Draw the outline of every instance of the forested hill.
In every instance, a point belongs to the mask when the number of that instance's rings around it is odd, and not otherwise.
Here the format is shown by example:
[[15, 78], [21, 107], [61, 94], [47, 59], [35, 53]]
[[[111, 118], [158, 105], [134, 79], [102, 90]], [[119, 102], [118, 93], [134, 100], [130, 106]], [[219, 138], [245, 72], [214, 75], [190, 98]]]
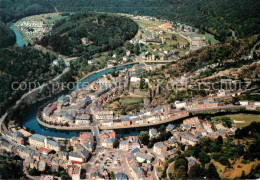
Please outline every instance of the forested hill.
[[52, 1], [44, 0], [0, 0], [0, 16], [3, 22], [7, 22], [13, 19], [33, 14], [37, 14], [47, 12], [53, 12], [55, 7], [60, 11], [86, 12], [87, 11], [118, 12], [147, 15], [155, 16], [172, 20], [179, 21], [190, 24], [205, 30], [217, 36], [221, 40], [226, 40], [230, 38], [231, 34], [230, 28], [234, 30], [239, 38], [247, 37], [260, 32], [260, 0], [158, 0], [149, 0], [151, 1], [143, 0], [98, 0], [50, 0]]
[[[62, 71], [62, 67], [58, 67], [54, 70], [49, 68], [55, 57], [49, 54], [45, 54], [37, 50], [31, 48], [25, 47], [23, 48], [13, 47], [11, 48], [0, 48], [0, 108], [0, 116], [5, 112], [7, 108], [14, 104], [22, 95], [28, 91], [28, 86], [29, 82], [36, 82], [41, 84], [54, 77]], [[28, 85], [26, 87], [23, 83], [22, 90], [16, 90], [17, 86], [20, 82], [24, 82]], [[13, 83], [15, 89], [11, 88]]]
[[14, 45], [15, 41], [15, 36], [14, 32], [3, 23], [0, 20], [0, 48], [9, 46]]
[[213, 34], [217, 35], [220, 40], [226, 40], [227, 36], [231, 36], [230, 28], [235, 31], [237, 36], [240, 38], [248, 37], [255, 34], [259, 34], [260, 30], [260, 0], [195, 0], [197, 1], [189, 0], [166, 0], [171, 4], [170, 8], [166, 8], [165, 10], [169, 9], [170, 13], [165, 14], [165, 16], [191, 24], [195, 25], [195, 26], [208, 31]]
[[50, 35], [43, 37], [38, 43], [43, 46], [47, 47], [51, 47], [54, 51], [58, 52], [64, 55], [73, 56], [82, 56], [80, 55], [90, 56], [95, 53], [102, 52], [115, 49], [119, 47], [127, 40], [129, 40], [134, 37], [138, 30], [138, 26], [132, 19], [115, 15], [102, 14], [90, 13], [84, 14], [77, 14], [71, 15], [69, 19], [60, 21], [55, 24], [52, 31], [51, 31]]
[[22, 18], [26, 16], [50, 12], [52, 12], [55, 10], [54, 9], [48, 1], [49, 0], [0, 0], [0, 20], [5, 23]]

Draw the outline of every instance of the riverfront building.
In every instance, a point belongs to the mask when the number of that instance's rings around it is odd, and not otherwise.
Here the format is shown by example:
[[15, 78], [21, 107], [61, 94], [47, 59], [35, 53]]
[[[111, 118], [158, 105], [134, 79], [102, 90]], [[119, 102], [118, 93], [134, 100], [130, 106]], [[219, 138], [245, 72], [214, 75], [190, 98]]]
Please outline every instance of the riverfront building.
[[58, 142], [51, 140], [47, 139], [47, 137], [37, 134], [33, 134], [30, 138], [29, 136], [29, 143], [31, 147], [36, 148], [38, 149], [42, 147], [55, 150], [56, 151], [60, 151], [60, 144]]

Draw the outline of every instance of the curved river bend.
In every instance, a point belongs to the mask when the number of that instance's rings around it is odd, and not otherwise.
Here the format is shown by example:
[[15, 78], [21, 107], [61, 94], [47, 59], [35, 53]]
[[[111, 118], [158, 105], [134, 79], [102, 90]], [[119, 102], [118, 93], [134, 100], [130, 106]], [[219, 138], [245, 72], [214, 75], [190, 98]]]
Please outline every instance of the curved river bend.
[[[37, 122], [37, 112], [38, 108], [46, 102], [46, 101], [54, 99], [56, 97], [67, 93], [67, 90], [63, 92], [41, 101], [29, 106], [25, 111], [23, 117], [23, 126], [30, 129], [34, 131], [35, 133], [40, 134], [47, 136], [59, 137], [66, 138], [70, 138], [76, 136], [78, 136], [81, 131], [61, 131], [53, 129], [49, 129], [42, 126]], [[76, 86], [80, 87], [82, 84], [91, 82], [104, 75], [110, 72], [117, 70], [121, 70], [126, 68], [130, 68], [135, 64], [132, 64], [128, 65], [123, 65], [118, 67], [112, 68], [108, 68], [88, 76], [79, 82]], [[131, 133], [132, 134], [135, 132]]]
[[[58, 96], [60, 96], [63, 94], [67, 94], [67, 90], [63, 92], [36, 103], [31, 105], [27, 108], [25, 110], [23, 114], [23, 126], [30, 129], [30, 130], [35, 132], [35, 133], [47, 136], [66, 138], [70, 138], [73, 137], [78, 136], [81, 131], [62, 131], [53, 129], [49, 129], [42, 126], [37, 122], [37, 118], [36, 117], [38, 108], [45, 103], [50, 100], [52, 100]], [[130, 68], [135, 64], [130, 64], [132, 65], [123, 65], [118, 67], [112, 68], [108, 68], [98, 72], [90, 75], [78, 82], [77, 87], [81, 87], [80, 86], [85, 83], [88, 83], [95, 80], [103, 75], [116, 70], [121, 70], [126, 68]], [[13, 27], [14, 23], [10, 23], [9, 28], [14, 31], [16, 38], [16, 46], [21, 47], [25, 46], [25, 44], [22, 38], [22, 34], [16, 29]], [[122, 130], [118, 131], [117, 136], [133, 135], [137, 135], [139, 130], [140, 132], [142, 128], [138, 130]], [[165, 64], [163, 63], [146, 63], [149, 64]]]
[[9, 28], [15, 33], [16, 39], [16, 44], [18, 47], [22, 47], [26, 45], [25, 44], [22, 38], [22, 36], [20, 32], [16, 29], [13, 27], [14, 23], [10, 23]]

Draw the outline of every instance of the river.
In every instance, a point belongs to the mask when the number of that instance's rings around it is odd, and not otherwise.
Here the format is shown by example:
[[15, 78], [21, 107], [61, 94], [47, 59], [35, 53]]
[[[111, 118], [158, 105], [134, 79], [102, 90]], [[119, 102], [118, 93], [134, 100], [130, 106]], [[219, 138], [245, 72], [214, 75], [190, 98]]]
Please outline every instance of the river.
[[[57, 95], [47, 98], [46, 99], [39, 102], [33, 104], [26, 108], [23, 114], [23, 126], [30, 129], [30, 130], [35, 132], [35, 133], [47, 136], [66, 138], [77, 137], [81, 131], [63, 131], [52, 129], [46, 128], [40, 125], [37, 121], [36, 117], [38, 108], [47, 102], [47, 101], [52, 100], [58, 96], [69, 93], [67, 92], [69, 91], [65, 91]], [[103, 70], [99, 72], [86, 77], [86, 78], [82, 79], [75, 87], [79, 87], [83, 84], [85, 84], [95, 80], [103, 75], [116, 70], [120, 70], [131, 67], [135, 64], [130, 64], [132, 65], [123, 65], [119, 67], [113, 68], [108, 68]], [[140, 128], [138, 129], [132, 129], [116, 130], [117, 134], [117, 137], [122, 137], [132, 135], [137, 135], [139, 131], [143, 130], [148, 128]], [[25, 44], [22, 38], [22, 34], [16, 29], [13, 27], [14, 23], [10, 23], [9, 27], [14, 31], [16, 38], [16, 46], [21, 47], [23, 47]], [[150, 65], [155, 64], [159, 64], [157, 63], [147, 63]], [[159, 63], [162, 64], [166, 64], [164, 63]]]
[[10, 25], [9, 26], [12, 31], [14, 31], [16, 38], [16, 46], [20, 47], [24, 47], [25, 45], [24, 41], [23, 41], [21, 33], [16, 29], [13, 27], [14, 23], [10, 23]]
[[[60, 96], [63, 94], [67, 94], [68, 92], [69, 91], [65, 91], [63, 92], [58, 94], [58, 95], [47, 98], [46, 99], [31, 105], [27, 108], [25, 110], [23, 116], [23, 126], [32, 130], [36, 133], [39, 134], [43, 134], [41, 135], [56, 137], [69, 138], [73, 137], [78, 136], [81, 131], [64, 131], [46, 128], [42, 126], [38, 123], [36, 118], [37, 116], [37, 109], [47, 101], [52, 100], [58, 96]], [[81, 80], [76, 86], [79, 87], [84, 83], [88, 83], [95, 80], [103, 75], [116, 70], [121, 70], [126, 68], [130, 68], [135, 64], [130, 64], [132, 65], [123, 65], [119, 67], [113, 68], [108, 68], [101, 71], [97, 73], [95, 73]], [[120, 130], [116, 131], [119, 132], [118, 137], [122, 137], [122, 134], [127, 135], [135, 135], [139, 132], [135, 130]]]

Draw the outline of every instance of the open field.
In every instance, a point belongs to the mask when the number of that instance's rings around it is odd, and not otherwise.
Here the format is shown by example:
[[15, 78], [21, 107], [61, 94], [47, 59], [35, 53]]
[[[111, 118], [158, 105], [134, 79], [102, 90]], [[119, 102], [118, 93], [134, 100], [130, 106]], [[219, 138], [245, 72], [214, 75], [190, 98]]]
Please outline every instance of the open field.
[[234, 163], [233, 168], [227, 168], [227, 167], [220, 164], [220, 163], [213, 160], [210, 161], [213, 163], [214, 163], [221, 178], [222, 179], [233, 179], [239, 177], [241, 177], [242, 171], [244, 171], [246, 175], [250, 173], [252, 167], [257, 165], [259, 162], [260, 161], [256, 160], [247, 164], [245, 164], [241, 163], [242, 159], [243, 158], [240, 158]]
[[231, 118], [232, 122], [234, 122], [234, 120], [237, 121], [245, 121], [245, 123], [239, 123], [235, 124], [237, 125], [237, 127], [241, 128], [247, 126], [251, 124], [251, 122], [256, 121], [256, 122], [260, 122], [260, 115], [248, 114], [237, 114], [235, 115], [225, 115], [230, 118]]
[[137, 104], [141, 102], [142, 102], [142, 98], [126, 98], [122, 100], [122, 104], [128, 105], [133, 104]]
[[[230, 114], [228, 115], [212, 117], [212, 119], [214, 122], [216, 118], [225, 117], [229, 117], [231, 119], [232, 123], [237, 125], [238, 128], [240, 128], [250, 125], [252, 122], [257, 121], [255, 122], [260, 122], [260, 115], [254, 114]], [[220, 123], [220, 121], [215, 122], [218, 123]], [[235, 121], [238, 121], [238, 123], [235, 123]]]
[[208, 40], [213, 44], [219, 43], [219, 41], [214, 38], [214, 35], [206, 33], [205, 32], [205, 36], [207, 40]]
[[174, 167], [174, 163], [170, 163], [168, 169], [168, 176], [170, 174], [174, 174], [174, 170], [175, 172]]
[[[41, 39], [44, 34], [46, 29], [51, 29], [55, 21], [67, 18], [69, 17], [61, 14], [63, 13], [48, 13], [50, 14], [45, 14], [29, 16], [21, 19], [14, 24], [15, 28], [22, 34], [23, 40], [26, 43], [24, 44], [32, 43], [37, 39]], [[28, 26], [28, 22], [33, 23], [29, 25]], [[39, 24], [42, 23], [42, 25]], [[68, 15], [70, 14], [65, 14]], [[26, 24], [21, 24], [24, 23]]]
[[145, 20], [139, 19], [141, 20], [133, 20], [142, 28], [144, 28], [155, 27], [161, 24], [164, 24], [164, 22], [161, 22], [157, 20], [154, 21], [150, 20]]
[[62, 13], [49, 13], [47, 14], [34, 15], [32, 16], [26, 17], [18, 21], [18, 22], [23, 21], [43, 21], [48, 24], [51, 23], [53, 23], [58, 20], [69, 17], [67, 16], [62, 16]]

